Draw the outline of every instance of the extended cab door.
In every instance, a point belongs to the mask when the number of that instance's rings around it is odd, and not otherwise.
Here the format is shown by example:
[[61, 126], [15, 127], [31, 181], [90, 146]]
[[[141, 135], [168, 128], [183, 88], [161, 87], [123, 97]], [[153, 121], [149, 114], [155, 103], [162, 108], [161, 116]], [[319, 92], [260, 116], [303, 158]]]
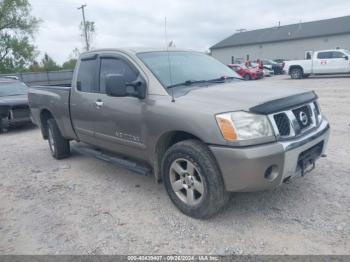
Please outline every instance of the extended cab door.
[[100, 70], [99, 77], [99, 93], [96, 99], [101, 102], [101, 106], [96, 108], [94, 125], [95, 139], [100, 147], [116, 152], [135, 157], [135, 158], [142, 157], [142, 152], [145, 148], [142, 134], [143, 124], [143, 109], [145, 106], [145, 102], [135, 97], [113, 97], [106, 95], [106, 77], [111, 74], [114, 75], [121, 75], [128, 84], [140, 78], [140, 73], [136, 66], [130, 62], [127, 58], [120, 54], [107, 55], [101, 55], [99, 59]]
[[78, 136], [81, 141], [88, 143], [94, 143], [94, 114], [96, 110], [96, 95], [98, 91], [99, 87], [98, 82], [98, 59], [97, 55], [90, 55], [81, 59], [78, 65], [75, 79], [73, 79], [70, 102], [71, 116], [72, 122], [74, 129]]
[[334, 68], [334, 73], [346, 73], [350, 71], [349, 57], [344, 53], [340, 51], [333, 51], [332, 54], [332, 64]]

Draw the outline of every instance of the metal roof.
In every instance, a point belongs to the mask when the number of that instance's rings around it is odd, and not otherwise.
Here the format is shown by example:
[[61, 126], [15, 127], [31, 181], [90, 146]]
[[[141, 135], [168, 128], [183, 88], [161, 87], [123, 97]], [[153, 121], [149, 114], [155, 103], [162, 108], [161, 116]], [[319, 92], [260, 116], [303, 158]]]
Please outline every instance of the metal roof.
[[242, 32], [234, 34], [211, 47], [211, 49], [216, 49], [220, 48], [237, 46], [244, 45], [258, 44], [282, 41], [293, 40], [317, 37], [335, 35], [350, 33], [350, 16], [341, 17], [323, 20], [308, 22], [268, 28], [249, 31]]

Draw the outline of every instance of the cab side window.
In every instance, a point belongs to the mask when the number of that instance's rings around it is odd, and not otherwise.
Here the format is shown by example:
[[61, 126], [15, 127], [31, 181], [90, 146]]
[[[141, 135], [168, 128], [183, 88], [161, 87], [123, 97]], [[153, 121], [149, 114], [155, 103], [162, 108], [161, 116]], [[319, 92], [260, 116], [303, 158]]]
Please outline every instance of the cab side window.
[[344, 53], [336, 51], [334, 52], [332, 52], [332, 58], [343, 58], [345, 56]]
[[121, 59], [115, 58], [102, 58], [101, 60], [100, 71], [100, 93], [106, 94], [106, 79], [108, 75], [119, 75], [123, 77], [126, 83], [128, 83], [132, 82], [136, 80], [138, 76], [138, 73], [125, 61]]
[[93, 59], [81, 60], [78, 71], [77, 78], [77, 89], [82, 92], [94, 93], [98, 92], [98, 87], [96, 79], [97, 63], [97, 58]]
[[332, 58], [332, 52], [319, 52], [317, 56], [318, 59], [328, 59]]

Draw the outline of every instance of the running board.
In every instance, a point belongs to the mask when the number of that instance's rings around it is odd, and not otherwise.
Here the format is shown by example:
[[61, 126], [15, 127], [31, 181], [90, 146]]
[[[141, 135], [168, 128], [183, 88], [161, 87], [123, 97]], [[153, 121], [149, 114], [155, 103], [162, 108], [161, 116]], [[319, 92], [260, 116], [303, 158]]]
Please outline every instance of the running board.
[[112, 156], [99, 150], [94, 149], [87, 146], [86, 146], [75, 145], [71, 147], [72, 151], [74, 151], [78, 153], [83, 155], [93, 157], [107, 162], [117, 167], [125, 168], [126, 169], [134, 172], [144, 176], [152, 176], [152, 170], [149, 168], [138, 163], [132, 161], [132, 160], [120, 158], [121, 157]]

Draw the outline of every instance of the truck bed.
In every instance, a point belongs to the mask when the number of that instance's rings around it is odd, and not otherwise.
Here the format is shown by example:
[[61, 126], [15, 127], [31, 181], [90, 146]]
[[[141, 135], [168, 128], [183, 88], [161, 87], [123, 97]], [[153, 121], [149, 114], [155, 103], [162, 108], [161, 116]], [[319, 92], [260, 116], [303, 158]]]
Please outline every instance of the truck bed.
[[70, 93], [71, 87], [53, 86], [33, 86], [29, 88], [29, 103], [33, 119], [33, 122], [39, 126], [41, 125], [40, 117], [43, 117], [43, 114], [51, 114], [56, 120], [61, 132], [64, 137], [71, 139], [77, 139], [73, 128], [72, 123], [70, 116]]

